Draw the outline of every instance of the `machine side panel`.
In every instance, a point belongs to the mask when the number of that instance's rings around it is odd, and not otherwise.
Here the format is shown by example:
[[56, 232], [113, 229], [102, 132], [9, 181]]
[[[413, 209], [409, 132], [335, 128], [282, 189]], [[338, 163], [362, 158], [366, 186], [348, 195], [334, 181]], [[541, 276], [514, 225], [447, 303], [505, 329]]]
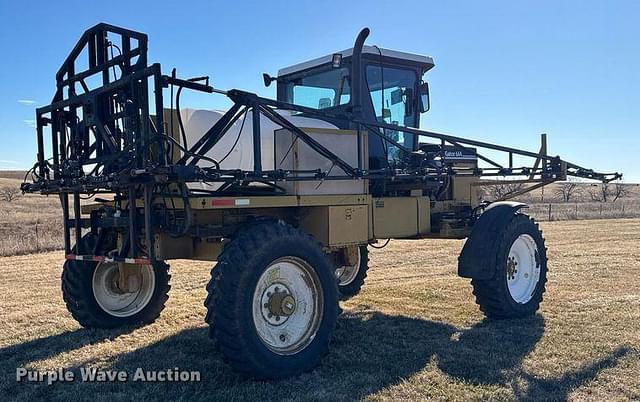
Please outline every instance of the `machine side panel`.
[[419, 226], [417, 197], [385, 197], [383, 198], [374, 198], [372, 210], [373, 218], [373, 232], [375, 238], [396, 238], [413, 237], [419, 235]]
[[345, 206], [332, 206], [305, 208], [300, 219], [300, 227], [306, 232], [311, 234], [325, 246], [334, 247], [348, 245], [368, 243], [368, 207], [365, 205], [347, 205]]

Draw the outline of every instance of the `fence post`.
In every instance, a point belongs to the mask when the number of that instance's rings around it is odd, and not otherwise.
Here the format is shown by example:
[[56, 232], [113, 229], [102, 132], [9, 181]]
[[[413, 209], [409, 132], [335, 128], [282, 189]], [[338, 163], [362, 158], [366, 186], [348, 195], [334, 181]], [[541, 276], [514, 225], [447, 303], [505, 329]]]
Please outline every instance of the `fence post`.
[[599, 214], [600, 212], [600, 217], [602, 217], [603, 207], [602, 203], [600, 203], [600, 209]]
[[625, 216], [625, 205], [623, 201], [622, 206], [622, 218], [626, 217]]
[[576, 202], [575, 207], [575, 219], [578, 220], [578, 205]]
[[36, 221], [35, 228], [35, 238], [36, 248], [36, 252], [39, 252], [39, 239], [38, 228], [38, 224]]
[[548, 208], [548, 221], [552, 221], [552, 207], [551, 203], [549, 203]]

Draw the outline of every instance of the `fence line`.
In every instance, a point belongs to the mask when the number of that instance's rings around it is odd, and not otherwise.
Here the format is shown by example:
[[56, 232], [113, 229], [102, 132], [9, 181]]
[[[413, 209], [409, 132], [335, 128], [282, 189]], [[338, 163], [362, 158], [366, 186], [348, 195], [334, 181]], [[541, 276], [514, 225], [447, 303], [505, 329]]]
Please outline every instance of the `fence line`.
[[636, 218], [640, 217], [640, 201], [633, 200], [629, 201], [605, 203], [597, 202], [569, 203], [530, 203], [527, 213], [539, 220], [549, 221], [562, 220], [595, 219], [630, 218]]

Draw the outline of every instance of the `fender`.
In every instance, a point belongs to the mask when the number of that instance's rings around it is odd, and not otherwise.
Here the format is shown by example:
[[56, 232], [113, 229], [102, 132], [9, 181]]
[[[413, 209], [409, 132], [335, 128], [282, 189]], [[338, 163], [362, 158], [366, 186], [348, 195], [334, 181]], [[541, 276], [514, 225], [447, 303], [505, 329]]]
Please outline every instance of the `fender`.
[[462, 277], [481, 280], [487, 280], [492, 278], [495, 273], [496, 261], [496, 242], [499, 235], [504, 229], [512, 217], [521, 209], [529, 207], [526, 204], [517, 202], [504, 201], [490, 204], [480, 216], [474, 225], [471, 233], [466, 242], [458, 259], [458, 275]]

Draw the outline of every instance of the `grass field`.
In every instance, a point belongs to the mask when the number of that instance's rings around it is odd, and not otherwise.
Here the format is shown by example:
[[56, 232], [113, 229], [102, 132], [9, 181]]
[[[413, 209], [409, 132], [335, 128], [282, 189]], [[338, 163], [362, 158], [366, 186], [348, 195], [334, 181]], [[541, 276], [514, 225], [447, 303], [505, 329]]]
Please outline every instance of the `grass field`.
[[[62, 301], [59, 286], [62, 252], [53, 252], [0, 258], [0, 400], [45, 398], [55, 400], [89, 399], [94, 401], [171, 399], [234, 400], [319, 400], [326, 401], [360, 399], [381, 400], [640, 400], [640, 219], [550, 222], [542, 225], [549, 246], [550, 268], [548, 288], [540, 314], [528, 319], [509, 321], [485, 321], [473, 301], [469, 281], [456, 277], [456, 260], [462, 241], [394, 241], [385, 249], [372, 251], [370, 274], [362, 294], [343, 304], [344, 312], [339, 320], [330, 352], [315, 371], [281, 382], [253, 382], [240, 379], [226, 366], [208, 338], [203, 320], [205, 291], [210, 263], [182, 261], [172, 262], [173, 286], [167, 307], [157, 322], [144, 328], [110, 331], [81, 329], [67, 312]], [[133, 371], [137, 368], [200, 370], [202, 380], [197, 383], [60, 383], [51, 385], [15, 383], [16, 367], [45, 370], [63, 367], [78, 371], [81, 366]]]
[[[59, 199], [55, 196], [42, 196], [38, 194], [27, 194], [25, 195], [18, 195], [16, 199], [10, 202], [0, 200], [0, 256], [4, 256], [54, 250], [62, 248], [63, 240], [62, 212]], [[21, 180], [5, 172], [0, 175], [0, 188], [7, 187], [19, 188]]]

